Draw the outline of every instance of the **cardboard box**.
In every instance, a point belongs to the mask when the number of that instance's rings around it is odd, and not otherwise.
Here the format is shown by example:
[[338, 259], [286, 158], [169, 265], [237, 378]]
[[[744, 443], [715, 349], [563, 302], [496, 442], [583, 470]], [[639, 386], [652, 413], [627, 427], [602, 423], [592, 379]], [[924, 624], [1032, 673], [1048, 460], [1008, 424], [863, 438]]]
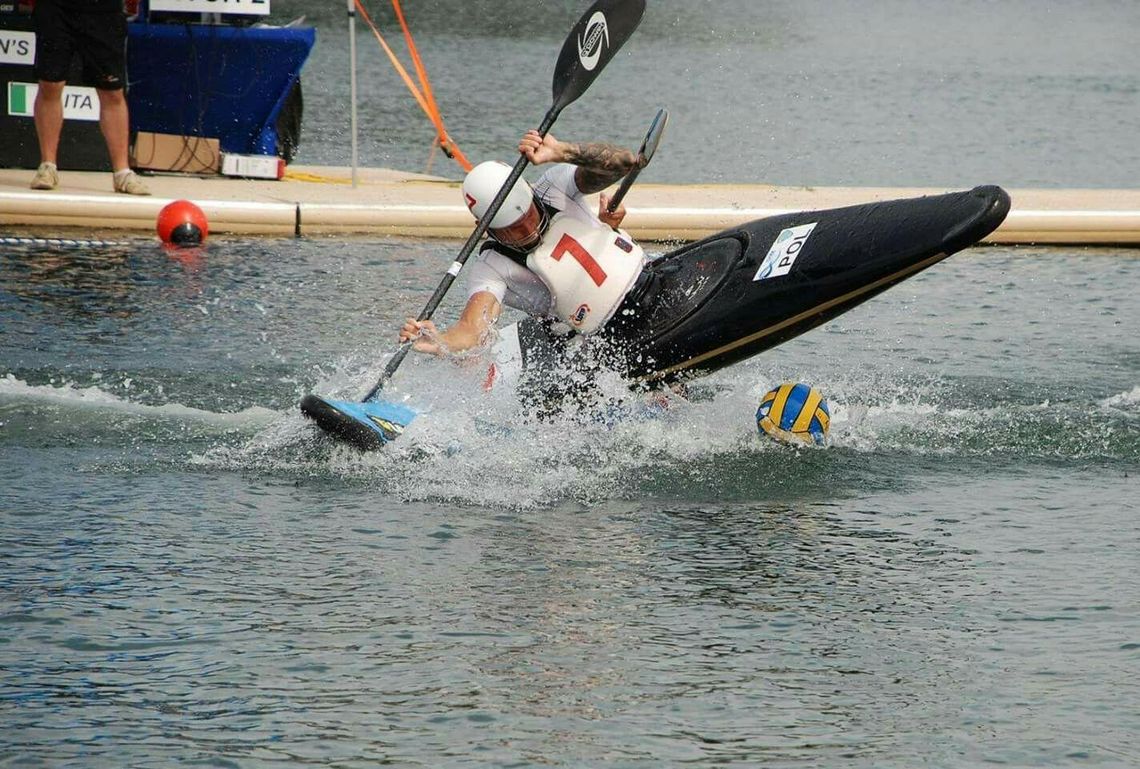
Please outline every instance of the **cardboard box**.
[[195, 174], [217, 174], [220, 169], [221, 156], [219, 140], [211, 138], [142, 132], [138, 132], [132, 150], [132, 167], [156, 171], [177, 172]]

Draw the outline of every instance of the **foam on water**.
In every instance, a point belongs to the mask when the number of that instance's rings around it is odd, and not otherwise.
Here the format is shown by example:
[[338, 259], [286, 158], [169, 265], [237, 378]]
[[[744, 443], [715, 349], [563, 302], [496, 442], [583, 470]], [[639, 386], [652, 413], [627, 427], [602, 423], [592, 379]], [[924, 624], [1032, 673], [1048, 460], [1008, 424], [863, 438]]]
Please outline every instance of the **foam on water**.
[[1102, 407], [1116, 409], [1123, 411], [1131, 412], [1134, 416], [1140, 416], [1140, 410], [1136, 409], [1140, 406], [1140, 384], [1129, 391], [1120, 393], [1104, 399], [1098, 403]]
[[[1002, 402], [976, 384], [957, 381], [892, 381], [858, 372], [809, 379], [830, 401], [832, 424], [827, 448], [783, 446], [757, 434], [754, 414], [762, 394], [783, 380], [756, 366], [738, 366], [692, 384], [687, 398], [676, 395], [631, 395], [617, 378], [601, 377], [598, 407], [543, 420], [534, 419], [510, 392], [481, 389], [482, 368], [418, 359], [385, 394], [421, 410], [402, 437], [378, 452], [364, 453], [331, 443], [297, 413], [280, 417], [240, 447], [219, 447], [195, 458], [195, 463], [330, 476], [375, 487], [379, 492], [409, 501], [434, 500], [513, 508], [541, 507], [572, 500], [587, 506], [600, 500], [632, 498], [685, 487], [731, 496], [828, 486], [827, 475], [869, 463], [892, 465], [892, 472], [906, 472], [897, 455], [1004, 462], [1079, 460], [1093, 462], [1136, 461], [1140, 456], [1135, 427], [1138, 389], [1096, 402]], [[341, 390], [356, 391], [363, 382], [340, 382]]]
[[[1131, 462], [1139, 459], [1140, 386], [1091, 402], [1000, 402], [974, 384], [951, 381], [891, 381], [857, 372], [822, 377], [800, 376], [822, 390], [831, 408], [832, 424], [826, 451], [783, 446], [757, 434], [753, 414], [762, 394], [783, 380], [758, 366], [739, 366], [692, 384], [689, 395], [631, 395], [616, 377], [601, 377], [598, 408], [546, 420], [534, 420], [510, 390], [482, 390], [483, 366], [457, 366], [437, 360], [415, 360], [385, 392], [386, 397], [407, 402], [421, 412], [401, 438], [378, 453], [366, 454], [330, 442], [296, 412], [252, 406], [233, 412], [214, 412], [177, 403], [141, 403], [99, 388], [64, 382], [33, 386], [11, 374], [0, 377], [0, 425], [13, 434], [28, 420], [35, 421], [39, 440], [52, 440], [53, 433], [91, 431], [143, 442], [170, 434], [211, 439], [214, 445], [190, 455], [190, 465], [330, 476], [375, 486], [383, 493], [407, 500], [444, 500], [518, 508], [550, 505], [570, 498], [582, 503], [632, 497], [681, 479], [694, 488], [717, 486], [727, 493], [757, 490], [754, 467], [825, 462], [839, 469], [854, 453], [878, 462], [874, 455], [1050, 461]], [[363, 373], [348, 374], [353, 364], [345, 361], [325, 376], [317, 391], [350, 398], [370, 385], [383, 365], [382, 360]]]
[[208, 411], [175, 403], [148, 405], [119, 397], [96, 386], [83, 387], [67, 382], [57, 384], [31, 385], [11, 374], [0, 377], [0, 407], [19, 405], [53, 407], [72, 414], [85, 413], [105, 416], [107, 422], [114, 423], [117, 416], [124, 415], [162, 421], [186, 422], [226, 430], [252, 430], [269, 424], [280, 417], [279, 413], [263, 407], [253, 406], [234, 413]]

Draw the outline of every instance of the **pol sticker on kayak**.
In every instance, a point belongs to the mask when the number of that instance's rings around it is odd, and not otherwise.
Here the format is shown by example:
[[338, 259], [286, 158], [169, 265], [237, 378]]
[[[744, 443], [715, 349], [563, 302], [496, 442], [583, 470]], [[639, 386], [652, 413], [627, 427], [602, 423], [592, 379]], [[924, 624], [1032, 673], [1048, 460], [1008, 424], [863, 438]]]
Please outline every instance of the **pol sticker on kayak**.
[[797, 257], [817, 223], [813, 222], [782, 230], [779, 234], [770, 248], [762, 264], [753, 278], [754, 282], [788, 274]]

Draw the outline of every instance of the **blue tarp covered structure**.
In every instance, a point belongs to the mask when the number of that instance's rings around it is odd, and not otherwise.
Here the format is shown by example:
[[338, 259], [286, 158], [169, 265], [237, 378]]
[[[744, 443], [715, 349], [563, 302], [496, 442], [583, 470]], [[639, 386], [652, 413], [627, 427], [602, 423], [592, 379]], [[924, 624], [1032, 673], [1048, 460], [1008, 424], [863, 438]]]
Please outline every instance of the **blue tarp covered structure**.
[[296, 83], [317, 36], [313, 27], [264, 27], [206, 24], [153, 23], [142, 21], [129, 25], [128, 54], [128, 95], [132, 130], [218, 139], [223, 153], [281, 155], [277, 125], [278, 116]]

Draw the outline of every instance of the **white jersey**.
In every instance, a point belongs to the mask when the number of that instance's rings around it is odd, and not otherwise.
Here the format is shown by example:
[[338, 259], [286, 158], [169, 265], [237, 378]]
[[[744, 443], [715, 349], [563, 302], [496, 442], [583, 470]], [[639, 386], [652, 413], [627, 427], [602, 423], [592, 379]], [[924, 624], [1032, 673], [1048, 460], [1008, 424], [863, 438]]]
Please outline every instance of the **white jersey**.
[[[464, 270], [467, 275], [468, 298], [482, 291], [490, 292], [502, 304], [525, 312], [536, 317], [552, 317], [554, 310], [554, 300], [547, 286], [537, 274], [490, 247], [478, 254]], [[591, 227], [610, 229], [595, 216], [587, 199], [578, 189], [575, 180], [576, 166], [571, 164], [555, 164], [545, 171], [533, 186], [535, 194], [548, 206]]]
[[543, 241], [527, 256], [526, 266], [543, 280], [554, 296], [552, 315], [583, 334], [593, 333], [601, 329], [618, 308], [642, 271], [645, 260], [643, 250], [623, 233], [617, 233], [608, 226], [593, 227], [560, 212], [553, 217]]

